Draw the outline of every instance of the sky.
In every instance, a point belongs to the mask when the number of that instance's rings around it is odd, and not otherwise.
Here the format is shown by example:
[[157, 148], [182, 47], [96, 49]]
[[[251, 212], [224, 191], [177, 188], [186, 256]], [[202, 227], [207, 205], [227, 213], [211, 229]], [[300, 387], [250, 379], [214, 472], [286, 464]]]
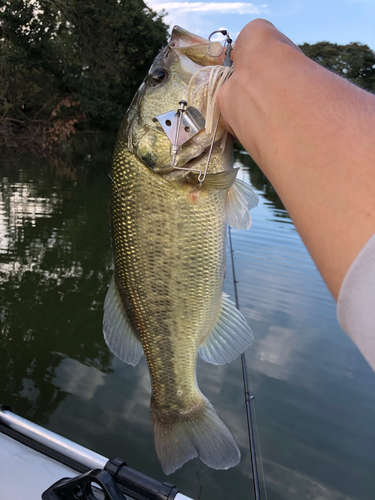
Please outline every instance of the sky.
[[266, 2], [252, 3], [237, 1], [205, 1], [145, 0], [149, 7], [158, 12], [165, 10], [168, 14], [164, 19], [166, 23], [172, 26], [176, 24], [205, 38], [212, 32], [218, 29], [227, 29], [234, 40], [242, 29], [248, 22], [256, 18], [263, 18], [273, 23], [276, 27], [297, 44], [325, 41], [341, 44], [346, 44], [354, 41], [369, 45], [371, 49], [375, 50], [375, 0], [270, 0]]

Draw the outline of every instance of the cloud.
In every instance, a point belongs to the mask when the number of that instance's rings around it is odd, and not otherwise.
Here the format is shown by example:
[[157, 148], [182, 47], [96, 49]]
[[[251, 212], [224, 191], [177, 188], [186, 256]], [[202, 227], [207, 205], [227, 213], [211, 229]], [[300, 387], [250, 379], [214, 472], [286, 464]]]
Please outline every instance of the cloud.
[[268, 6], [264, 4], [260, 6], [257, 6], [251, 3], [237, 2], [164, 2], [160, 3], [156, 0], [151, 0], [147, 2], [152, 9], [157, 11], [164, 10], [168, 12], [172, 11], [187, 12], [211, 13], [242, 14], [260, 14]]

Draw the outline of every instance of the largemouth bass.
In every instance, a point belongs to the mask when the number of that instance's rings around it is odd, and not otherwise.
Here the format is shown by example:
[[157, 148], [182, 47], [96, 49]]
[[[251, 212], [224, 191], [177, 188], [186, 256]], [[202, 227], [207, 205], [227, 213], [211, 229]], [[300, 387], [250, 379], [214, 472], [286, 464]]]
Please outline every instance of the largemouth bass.
[[[216, 469], [228, 469], [240, 461], [240, 452], [231, 432], [199, 389], [196, 378], [197, 353], [206, 361], [221, 365], [236, 358], [252, 343], [253, 335], [243, 316], [222, 292], [226, 260], [226, 223], [238, 228], [248, 228], [251, 222], [249, 209], [257, 205], [259, 199], [249, 186], [235, 179], [237, 171], [233, 167], [232, 139], [222, 121], [218, 121], [216, 135], [212, 125], [218, 116], [214, 106], [215, 94], [222, 76], [223, 56], [215, 56], [216, 44], [175, 27], [169, 44], [156, 58], [132, 102], [119, 132], [112, 165], [111, 219], [114, 250], [114, 273], [105, 302], [103, 327], [105, 339], [112, 352], [125, 362], [135, 366], [144, 352], [148, 365], [152, 384], [151, 413], [156, 451], [165, 474], [169, 474], [197, 455], [207, 465]], [[205, 127], [180, 147], [174, 161], [171, 160], [171, 143], [156, 117], [178, 108], [181, 98], [185, 100], [205, 117]], [[214, 142], [206, 179], [200, 186], [196, 171], [205, 169], [210, 142]], [[193, 170], [176, 170], [174, 166]]]

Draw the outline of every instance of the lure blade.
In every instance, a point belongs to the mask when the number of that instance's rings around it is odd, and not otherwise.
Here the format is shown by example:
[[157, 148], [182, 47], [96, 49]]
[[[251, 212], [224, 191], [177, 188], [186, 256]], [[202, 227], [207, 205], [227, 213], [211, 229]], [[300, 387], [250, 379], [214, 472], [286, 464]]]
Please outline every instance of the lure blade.
[[[180, 109], [176, 112], [172, 111], [159, 115], [154, 118], [154, 121], [157, 120], [163, 129], [169, 140], [174, 146], [180, 146], [186, 143], [190, 139], [199, 133], [205, 127], [205, 119], [198, 109], [190, 105], [183, 113]], [[181, 123], [179, 132], [176, 138], [176, 132], [181, 115]]]

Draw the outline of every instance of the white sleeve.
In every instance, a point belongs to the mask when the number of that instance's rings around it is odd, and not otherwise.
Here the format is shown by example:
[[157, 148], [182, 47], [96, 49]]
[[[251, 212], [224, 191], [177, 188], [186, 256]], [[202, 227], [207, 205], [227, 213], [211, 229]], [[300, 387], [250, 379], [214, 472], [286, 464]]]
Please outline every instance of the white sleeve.
[[339, 323], [343, 330], [347, 333], [357, 346], [375, 372], [375, 233], [362, 249], [353, 262], [348, 271], [342, 283], [338, 298], [337, 307], [337, 314]]

